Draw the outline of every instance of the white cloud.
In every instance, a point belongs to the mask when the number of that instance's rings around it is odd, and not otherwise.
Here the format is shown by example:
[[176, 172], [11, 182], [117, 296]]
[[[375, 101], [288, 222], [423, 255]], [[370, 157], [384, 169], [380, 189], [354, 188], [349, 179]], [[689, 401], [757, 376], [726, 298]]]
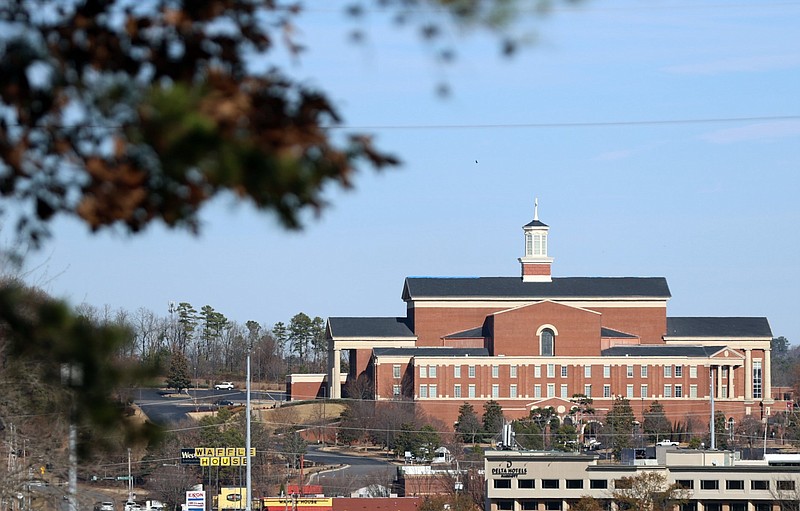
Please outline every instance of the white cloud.
[[750, 125], [734, 128], [719, 130], [701, 135], [701, 139], [712, 143], [721, 144], [740, 142], [745, 141], [795, 137], [800, 136], [800, 120], [787, 120], [785, 121], [780, 121], [750, 124]]

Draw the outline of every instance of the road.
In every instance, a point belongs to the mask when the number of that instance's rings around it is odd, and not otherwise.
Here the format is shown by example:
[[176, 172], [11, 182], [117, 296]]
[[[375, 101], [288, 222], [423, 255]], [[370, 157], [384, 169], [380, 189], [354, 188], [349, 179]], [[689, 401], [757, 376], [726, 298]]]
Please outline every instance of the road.
[[309, 446], [305, 458], [317, 464], [328, 465], [347, 465], [346, 468], [314, 474], [307, 479], [308, 484], [321, 484], [326, 495], [344, 495], [349, 496], [351, 492], [370, 485], [379, 484], [389, 488], [396, 472], [396, 466], [382, 458], [349, 454], [345, 452], [331, 452], [321, 451], [319, 446]]
[[[223, 391], [204, 389], [190, 389], [187, 394], [176, 395], [160, 389], [142, 388], [130, 390], [135, 404], [139, 406], [152, 422], [163, 426], [180, 422], [187, 418], [187, 412], [209, 409], [216, 402], [220, 400], [227, 400], [236, 403], [244, 403], [246, 399], [246, 392], [242, 390]], [[275, 401], [285, 401], [285, 393], [274, 391], [251, 391], [251, 400], [256, 402]]]

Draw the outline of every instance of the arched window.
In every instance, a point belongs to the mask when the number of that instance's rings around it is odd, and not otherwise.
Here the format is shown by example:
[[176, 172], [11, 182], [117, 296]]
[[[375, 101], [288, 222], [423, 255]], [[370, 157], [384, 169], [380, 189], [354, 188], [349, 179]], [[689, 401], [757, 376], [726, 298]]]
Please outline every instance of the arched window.
[[550, 357], [554, 356], [554, 346], [555, 336], [553, 330], [549, 329], [543, 329], [540, 334], [540, 352], [541, 356], [548, 356]]

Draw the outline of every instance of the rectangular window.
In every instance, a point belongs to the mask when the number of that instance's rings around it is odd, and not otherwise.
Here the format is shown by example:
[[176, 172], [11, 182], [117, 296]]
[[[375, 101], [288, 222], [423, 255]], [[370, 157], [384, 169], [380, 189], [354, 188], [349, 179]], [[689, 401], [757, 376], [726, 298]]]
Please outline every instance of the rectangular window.
[[626, 386], [626, 399], [630, 399], [634, 397], [634, 385], [630, 384], [629, 384], [627, 385]]
[[497, 509], [499, 511], [513, 511], [514, 509], [514, 501], [512, 500], [498, 500], [496, 501]]
[[634, 366], [632, 365], [627, 365], [626, 372], [627, 378], [633, 378], [634, 374]]
[[603, 397], [606, 398], [610, 398], [611, 396], [611, 386], [608, 384], [604, 384], [603, 387]]
[[534, 377], [537, 378], [541, 378], [541, 366], [539, 365], [534, 365]]
[[558, 489], [559, 487], [559, 479], [542, 479], [541, 484], [542, 489]]
[[644, 365], [640, 366], [640, 376], [643, 378], [647, 378], [648, 376], [648, 367], [647, 365]]
[[535, 480], [533, 479], [519, 479], [518, 482], [518, 488], [525, 489], [534, 489], [535, 487]]
[[683, 397], [682, 389], [682, 385], [678, 384], [677, 383], [674, 387], [674, 397], [678, 398]]
[[646, 384], [642, 384], [640, 387], [640, 397], [644, 398], [648, 397], [648, 385]]
[[670, 385], [664, 385], [663, 390], [663, 397], [666, 398], [672, 397], [672, 386]]
[[592, 367], [589, 365], [585, 366], [584, 367], [584, 377], [587, 378], [591, 378], [592, 371]]
[[754, 504], [754, 511], [772, 511], [772, 503], [757, 502], [755, 503]]
[[562, 509], [562, 501], [558, 500], [560, 501], [545, 501], [545, 511], [561, 511]]
[[492, 378], [498, 378], [499, 376], [499, 366], [497, 365], [492, 365], [491, 368], [491, 372]]
[[393, 396], [395, 397], [399, 397], [401, 393], [401, 385], [393, 385], [392, 390], [393, 388]]
[[582, 489], [584, 486], [584, 481], [581, 479], [566, 479], [565, 484], [567, 489]]
[[547, 397], [555, 397], [555, 384], [551, 383], [547, 383]]
[[454, 378], [461, 378], [461, 365], [457, 365], [455, 366], [454, 367]]
[[590, 482], [590, 489], [607, 489], [608, 487], [608, 481], [605, 479], [591, 479]]
[[517, 374], [518, 370], [516, 365], [511, 365], [510, 368], [510, 377], [513, 378], [517, 378]]
[[718, 490], [719, 488], [719, 481], [717, 480], [701, 480], [701, 485], [700, 485], [702, 490]]
[[534, 387], [534, 397], [537, 398], [541, 398], [542, 396], [541, 389], [541, 385], [539, 384], [535, 384]]
[[499, 398], [499, 384], [492, 384], [492, 398]]
[[733, 502], [729, 503], [729, 511], [747, 511], [748, 507], [746, 502]]
[[728, 389], [727, 385], [722, 385], [720, 389], [720, 394], [722, 398], [727, 398], [728, 396]]
[[781, 491], [791, 491], [795, 489], [795, 480], [776, 480], [776, 486], [777, 490]]
[[697, 378], [697, 366], [689, 366], [689, 377], [692, 378]]
[[751, 490], [769, 490], [769, 481], [767, 480], [752, 480], [751, 483]]
[[762, 360], [753, 360], [752, 365], [753, 369], [753, 398], [757, 399], [762, 398]]
[[499, 489], [510, 489], [511, 487], [511, 479], [494, 479], [493, 484], [494, 488]]
[[394, 366], [393, 364], [393, 378], [397, 379], [401, 377], [401, 367], [399, 364], [395, 364]]
[[516, 398], [517, 396], [517, 385], [515, 384], [511, 384], [510, 386], [509, 393], [509, 397], [512, 398]]
[[428, 386], [424, 384], [421, 384], [419, 388], [419, 397], [422, 398], [427, 398], [428, 396]]
[[560, 368], [561, 376], [563, 378], [567, 378], [568, 376], [568, 366], [564, 365], [563, 364]]
[[568, 391], [568, 385], [566, 384], [561, 384], [560, 387], [560, 397], [564, 399], [568, 399], [569, 398]]
[[592, 385], [590, 384], [585, 384], [584, 387], [584, 395], [587, 397], [591, 397], [592, 393]]
[[692, 398], [697, 398], [698, 388], [699, 387], [695, 384], [691, 384], [690, 387], [690, 393], [689, 397]]
[[454, 387], [454, 397], [456, 398], [460, 398], [462, 397], [461, 392], [461, 384], [455, 384]]
[[429, 397], [433, 398], [437, 398], [438, 396], [438, 385], [436, 384], [430, 384], [429, 387]]
[[550, 378], [554, 378], [555, 376], [555, 364], [547, 364], [547, 377]]
[[610, 365], [604, 365], [603, 368], [603, 377], [606, 378], [610, 378], [611, 369]]
[[476, 396], [476, 388], [475, 384], [469, 384], [468, 387], [468, 397], [471, 398], [475, 398]]
[[670, 365], [665, 365], [663, 370], [665, 379], [666, 378], [671, 378], [672, 376], [672, 366]]
[[427, 372], [427, 366], [420, 366], [419, 369], [419, 374], [420, 378], [426, 378], [428, 377]]
[[729, 490], [744, 490], [744, 481], [742, 480], [727, 480], [726, 483], [726, 489]]
[[692, 480], [676, 480], [675, 484], [680, 488], [683, 489], [694, 489], [694, 481]]
[[528, 500], [520, 500], [520, 509], [523, 511], [537, 511], [538, 509], [538, 501]]
[[475, 373], [476, 373], [474, 365], [470, 365], [469, 367], [468, 365], [468, 377], [471, 378], [475, 378]]
[[430, 379], [431, 378], [436, 378], [437, 376], [437, 366], [429, 366], [428, 371]]
[[614, 488], [617, 489], [630, 489], [632, 486], [632, 478], [626, 477], [623, 478], [614, 480]]
[[674, 375], [677, 379], [678, 378], [683, 376], [683, 369], [682, 365], [676, 365], [674, 368]]

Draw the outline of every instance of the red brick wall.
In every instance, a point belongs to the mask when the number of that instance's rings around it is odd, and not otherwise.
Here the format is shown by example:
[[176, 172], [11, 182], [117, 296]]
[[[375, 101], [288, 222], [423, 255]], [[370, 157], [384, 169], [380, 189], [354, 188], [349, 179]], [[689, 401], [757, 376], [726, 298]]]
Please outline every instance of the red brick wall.
[[522, 275], [551, 275], [551, 264], [547, 263], [522, 263]]
[[287, 382], [287, 399], [291, 401], [302, 400], [315, 399], [318, 397], [323, 397], [325, 394], [325, 388], [324, 384], [321, 380], [320, 382]]
[[[482, 326], [487, 315], [507, 309], [502, 307], [482, 307], [480, 308], [409, 308], [408, 314], [418, 339], [417, 346], [443, 346], [442, 336]], [[602, 326], [640, 336], [643, 344], [664, 343], [662, 338], [666, 331], [666, 307], [627, 307], [623, 308], [607, 307], [595, 307], [591, 309], [602, 314]]]
[[560, 356], [595, 356], [600, 354], [600, 339], [601, 315], [592, 312], [551, 302], [540, 303], [494, 315], [493, 342], [493, 355], [518, 356], [541, 355], [537, 330], [544, 325], [552, 325], [558, 332], [555, 341], [555, 355]]
[[663, 344], [663, 336], [666, 332], [666, 307], [650, 307], [610, 308], [596, 307], [592, 309], [603, 314], [603, 326], [609, 328], [623, 332], [638, 335], [641, 339], [641, 344]]

